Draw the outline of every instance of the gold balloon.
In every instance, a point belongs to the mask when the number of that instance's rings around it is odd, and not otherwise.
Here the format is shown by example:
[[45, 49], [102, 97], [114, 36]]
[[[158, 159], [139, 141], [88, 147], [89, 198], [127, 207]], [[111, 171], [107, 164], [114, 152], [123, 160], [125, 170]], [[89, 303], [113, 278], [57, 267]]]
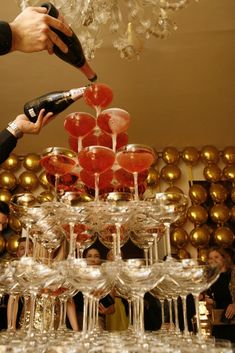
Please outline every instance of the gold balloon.
[[223, 174], [225, 178], [225, 179], [229, 180], [233, 182], [235, 182], [235, 163], [234, 165], [230, 165], [226, 166], [223, 170]]
[[171, 236], [171, 242], [172, 246], [179, 248], [183, 248], [187, 245], [188, 241], [188, 235], [186, 230], [182, 228], [175, 228], [171, 233], [170, 238]]
[[10, 215], [9, 220], [9, 224], [10, 228], [16, 232], [20, 232], [22, 229], [22, 225], [19, 219], [12, 215]]
[[219, 152], [216, 147], [208, 145], [209, 146], [204, 146], [201, 151], [201, 159], [203, 163], [208, 164], [214, 164], [218, 163], [220, 157]]
[[0, 201], [2, 201], [8, 203], [9, 203], [12, 196], [12, 195], [9, 190], [4, 189], [0, 189]]
[[181, 227], [186, 223], [187, 219], [187, 213], [182, 213], [177, 220], [178, 221], [173, 222], [172, 225], [176, 227]]
[[235, 204], [230, 210], [230, 219], [234, 224], [235, 222]]
[[209, 192], [211, 197], [213, 201], [217, 203], [221, 203], [225, 201], [226, 200], [228, 196], [228, 192], [226, 188], [221, 184], [212, 184], [210, 187]]
[[206, 222], [208, 218], [208, 214], [206, 209], [200, 205], [193, 205], [188, 208], [187, 216], [188, 214], [188, 219], [193, 223], [197, 225], [198, 225], [202, 224]]
[[216, 244], [222, 247], [228, 247], [232, 245], [234, 240], [234, 235], [231, 229], [227, 227], [221, 227], [217, 228], [214, 234], [214, 240]]
[[6, 242], [4, 237], [1, 233], [0, 236], [0, 253], [4, 252], [6, 244]]
[[12, 190], [16, 187], [17, 183], [17, 179], [14, 174], [10, 171], [5, 171], [0, 174], [0, 187], [3, 188], [10, 190]]
[[184, 149], [182, 152], [182, 158], [184, 162], [190, 165], [195, 165], [198, 161], [200, 157], [200, 153], [199, 152], [195, 147], [190, 146], [185, 148]]
[[147, 186], [152, 188], [156, 186], [159, 182], [159, 173], [155, 168], [151, 167], [148, 172], [148, 175], [146, 180], [146, 184]]
[[233, 187], [231, 191], [231, 198], [234, 204], [235, 202], [235, 187]]
[[175, 186], [172, 186], [168, 187], [165, 191], [165, 192], [175, 194], [179, 193], [182, 194], [184, 193], [183, 190], [182, 191], [179, 187]]
[[218, 165], [214, 164], [210, 164], [204, 168], [203, 173], [205, 179], [210, 182], [217, 182], [221, 180], [223, 172], [222, 174], [222, 172]]
[[200, 248], [198, 251], [198, 258], [201, 262], [206, 263], [208, 258], [208, 249]]
[[168, 182], [170, 183], [179, 179], [181, 175], [181, 171], [179, 167], [175, 165], [165, 165], [161, 170], [161, 176], [163, 180]]
[[197, 248], [203, 248], [207, 246], [210, 240], [210, 234], [207, 228], [203, 226], [199, 227], [197, 227], [192, 230], [189, 235], [189, 238], [192, 245]]
[[37, 199], [39, 203], [50, 202], [54, 200], [54, 194], [52, 192], [48, 191], [44, 191], [40, 193], [41, 194], [37, 196]]
[[235, 164], [235, 146], [229, 146], [225, 148], [222, 153], [222, 158], [224, 163], [227, 164]]
[[179, 161], [180, 155], [178, 150], [174, 147], [166, 147], [163, 151], [162, 153], [162, 157], [165, 163], [170, 164], [175, 164]]
[[182, 248], [183, 249], [179, 249], [177, 252], [177, 257], [181, 260], [191, 258], [191, 255], [190, 254], [186, 249]]
[[24, 159], [23, 164], [24, 168], [30, 171], [32, 171], [36, 172], [41, 169], [40, 160], [42, 158], [38, 155], [34, 153], [29, 153]]
[[192, 203], [196, 204], [200, 204], [205, 202], [207, 198], [207, 191], [202, 185], [198, 184], [194, 184], [194, 185], [190, 187], [189, 194], [190, 200], [191, 198]]
[[8, 253], [13, 255], [16, 254], [17, 249], [18, 247], [20, 236], [19, 234], [14, 233], [10, 235], [6, 242], [6, 249]]
[[47, 172], [46, 174], [46, 171], [43, 171], [39, 176], [38, 178], [41, 186], [45, 188], [50, 188], [51, 186], [46, 176]]
[[215, 204], [210, 210], [210, 216], [213, 222], [220, 223], [218, 224], [223, 224], [226, 222], [227, 222], [230, 217], [230, 211], [228, 207], [226, 205], [222, 204]]
[[1, 168], [8, 170], [12, 170], [11, 171], [18, 169], [18, 168], [20, 165], [20, 161], [17, 155], [13, 153], [11, 154], [10, 154], [8, 158], [4, 161], [5, 162], [1, 164]]
[[36, 189], [39, 183], [37, 175], [30, 171], [26, 171], [22, 173], [21, 173], [19, 177], [19, 183], [21, 187], [28, 191], [32, 191], [32, 190]]

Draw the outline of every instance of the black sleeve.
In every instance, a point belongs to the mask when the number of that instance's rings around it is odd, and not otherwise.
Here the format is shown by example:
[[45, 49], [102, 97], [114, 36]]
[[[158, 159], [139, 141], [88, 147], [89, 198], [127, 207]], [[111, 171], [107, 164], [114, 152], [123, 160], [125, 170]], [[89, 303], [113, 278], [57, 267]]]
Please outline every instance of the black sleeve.
[[3, 163], [8, 157], [11, 152], [15, 147], [17, 143], [17, 138], [6, 129], [0, 132], [0, 163]]
[[10, 52], [12, 44], [12, 32], [10, 26], [7, 22], [3, 21], [0, 21], [0, 55], [4, 55]]

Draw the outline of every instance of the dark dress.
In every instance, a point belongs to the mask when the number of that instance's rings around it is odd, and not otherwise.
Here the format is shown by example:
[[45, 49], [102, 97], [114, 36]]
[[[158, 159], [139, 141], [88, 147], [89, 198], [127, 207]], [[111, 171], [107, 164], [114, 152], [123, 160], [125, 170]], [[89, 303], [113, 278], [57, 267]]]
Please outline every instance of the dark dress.
[[15, 147], [17, 143], [17, 138], [6, 129], [4, 129], [4, 130], [0, 132], [0, 164], [4, 162], [9, 156], [12, 151]]
[[[208, 295], [214, 300], [216, 309], [225, 309], [229, 306], [228, 305], [232, 303], [232, 296], [230, 290], [231, 274], [231, 270], [229, 270], [225, 272], [222, 272], [216, 282], [212, 285], [208, 291]], [[235, 342], [235, 325], [230, 324], [226, 325], [214, 325], [212, 331], [212, 335], [216, 338], [223, 339], [227, 339], [233, 342]]]

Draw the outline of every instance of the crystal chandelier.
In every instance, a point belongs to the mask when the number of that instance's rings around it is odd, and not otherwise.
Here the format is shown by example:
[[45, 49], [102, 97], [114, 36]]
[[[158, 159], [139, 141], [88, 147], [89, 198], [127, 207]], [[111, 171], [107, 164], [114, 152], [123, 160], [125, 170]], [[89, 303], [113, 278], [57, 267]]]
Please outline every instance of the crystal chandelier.
[[[93, 59], [95, 54], [96, 49], [100, 48], [104, 41], [106, 27], [111, 34], [113, 46], [119, 51], [121, 58], [131, 59], [139, 56], [143, 48], [144, 42], [152, 36], [162, 39], [167, 38], [172, 31], [178, 29], [171, 17], [174, 12], [186, 7], [190, 0], [95, 0], [50, 0], [63, 15], [78, 36], [88, 60]], [[16, 0], [22, 10], [28, 6], [39, 6], [43, 1], [33, 0]]]

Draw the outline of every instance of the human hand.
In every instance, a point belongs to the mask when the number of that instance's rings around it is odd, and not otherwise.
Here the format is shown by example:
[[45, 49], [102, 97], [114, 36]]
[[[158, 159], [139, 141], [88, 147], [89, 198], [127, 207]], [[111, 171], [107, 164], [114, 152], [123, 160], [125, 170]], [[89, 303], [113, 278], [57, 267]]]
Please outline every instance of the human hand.
[[10, 24], [12, 32], [12, 51], [18, 50], [27, 53], [36, 52], [44, 50], [47, 50], [49, 54], [53, 54], [53, 46], [56, 45], [65, 53], [68, 51], [68, 47], [52, 29], [53, 28], [58, 30], [68, 36], [72, 36], [72, 31], [69, 27], [69, 25], [64, 22], [62, 16], [58, 19], [54, 18], [47, 14], [47, 9], [44, 7], [28, 7], [20, 13]]
[[15, 119], [14, 121], [19, 129], [23, 134], [38, 134], [42, 128], [52, 120], [54, 119], [55, 115], [54, 116], [52, 112], [45, 114], [45, 109], [41, 109], [38, 116], [37, 121], [34, 123], [29, 120], [26, 115], [22, 114], [18, 115]]
[[225, 313], [225, 317], [228, 319], [232, 319], [235, 314], [235, 303], [231, 304], [229, 304], [227, 308]]

